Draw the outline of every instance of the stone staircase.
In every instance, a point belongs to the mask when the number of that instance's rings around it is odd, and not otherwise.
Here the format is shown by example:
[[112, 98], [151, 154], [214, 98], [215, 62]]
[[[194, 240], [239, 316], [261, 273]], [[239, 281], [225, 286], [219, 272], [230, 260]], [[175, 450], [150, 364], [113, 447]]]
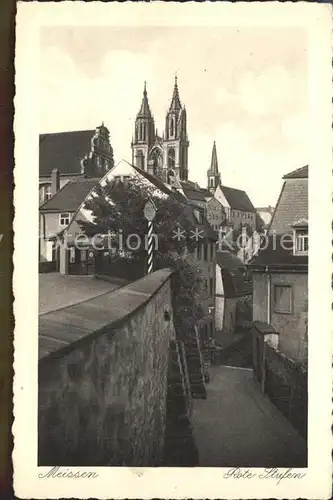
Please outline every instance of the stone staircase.
[[185, 360], [182, 360], [182, 356], [183, 350], [181, 342], [171, 341], [169, 349], [168, 380], [166, 426], [163, 466], [194, 466], [198, 464], [198, 452], [193, 437], [192, 427], [190, 419], [192, 408], [192, 400], [189, 382], [186, 378], [186, 374], [183, 368]]
[[200, 345], [198, 330], [195, 327], [191, 336], [189, 335], [184, 341], [186, 360], [187, 364], [192, 397], [196, 399], [207, 399], [207, 394], [205, 385], [204, 374], [204, 362]]

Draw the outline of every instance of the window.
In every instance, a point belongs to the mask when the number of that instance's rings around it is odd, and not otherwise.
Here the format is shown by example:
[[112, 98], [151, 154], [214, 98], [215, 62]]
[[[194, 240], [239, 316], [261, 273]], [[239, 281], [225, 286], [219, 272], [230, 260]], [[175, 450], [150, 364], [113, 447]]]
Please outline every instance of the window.
[[278, 313], [291, 314], [292, 312], [292, 289], [291, 285], [284, 285], [274, 285], [274, 311]]
[[206, 261], [208, 260], [208, 246], [209, 245], [205, 244], [203, 246], [204, 254], [203, 258], [205, 262]]
[[68, 213], [61, 213], [59, 217], [59, 222], [60, 226], [68, 226], [70, 222], [70, 214]]
[[51, 186], [47, 186], [45, 189], [45, 200], [49, 200], [52, 196]]
[[197, 256], [198, 260], [201, 260], [202, 258], [202, 246], [200, 243], [197, 248]]
[[69, 252], [69, 261], [70, 263], [74, 263], [75, 261], [75, 247], [70, 247]]
[[214, 179], [212, 176], [210, 179], [210, 187], [214, 187]]
[[211, 278], [209, 280], [209, 295], [212, 296], [214, 295], [214, 280], [215, 279]]
[[294, 253], [297, 254], [307, 254], [308, 252], [308, 231], [306, 230], [296, 230], [295, 233], [295, 244]]

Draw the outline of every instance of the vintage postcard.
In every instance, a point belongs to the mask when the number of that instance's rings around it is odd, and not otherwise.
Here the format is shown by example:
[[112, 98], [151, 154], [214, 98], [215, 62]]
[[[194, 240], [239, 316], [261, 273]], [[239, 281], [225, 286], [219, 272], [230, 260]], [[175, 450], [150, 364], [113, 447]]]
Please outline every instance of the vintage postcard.
[[331, 392], [332, 377], [331, 256], [332, 187], [331, 128], [332, 117], [331, 6], [304, 2], [194, 3], [18, 2], [16, 28], [14, 284], [15, 344], [13, 485], [17, 498], [136, 498], [315, 499], [330, 498], [332, 481]]

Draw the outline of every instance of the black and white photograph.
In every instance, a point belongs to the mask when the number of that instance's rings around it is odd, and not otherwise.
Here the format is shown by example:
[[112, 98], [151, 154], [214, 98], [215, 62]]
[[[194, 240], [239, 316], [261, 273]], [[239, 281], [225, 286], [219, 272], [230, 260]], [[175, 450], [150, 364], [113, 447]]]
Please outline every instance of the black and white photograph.
[[[326, 8], [269, 2], [236, 12], [237, 5], [153, 4], [83, 5], [61, 1], [61, 5], [18, 5], [16, 80], [16, 261], [16, 361], [15, 411], [26, 413], [26, 432], [18, 428], [24, 415], [14, 420], [14, 438], [24, 433], [26, 442], [14, 446], [17, 488], [22, 498], [73, 496], [76, 490], [81, 498], [149, 498], [217, 498], [225, 487], [229, 498], [316, 498], [320, 494], [330, 496], [330, 389], [324, 382], [331, 380], [330, 295], [329, 245], [331, 208], [330, 201], [331, 159], [314, 134], [320, 134], [324, 145], [326, 119], [318, 111], [324, 100], [314, 88], [330, 71], [316, 70], [314, 39], [321, 47], [331, 38]], [[25, 488], [19, 449], [31, 463], [32, 486]], [[108, 470], [115, 473], [107, 489], [107, 474]], [[317, 487], [309, 488], [320, 468]]]

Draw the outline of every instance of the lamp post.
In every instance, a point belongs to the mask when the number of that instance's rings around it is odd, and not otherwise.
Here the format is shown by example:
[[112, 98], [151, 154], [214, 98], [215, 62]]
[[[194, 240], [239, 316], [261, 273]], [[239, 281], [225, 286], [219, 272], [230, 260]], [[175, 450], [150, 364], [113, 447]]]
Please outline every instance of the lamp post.
[[149, 199], [146, 203], [144, 209], [144, 215], [148, 222], [148, 239], [147, 252], [148, 274], [153, 271], [153, 220], [156, 214], [156, 208], [153, 202]]

